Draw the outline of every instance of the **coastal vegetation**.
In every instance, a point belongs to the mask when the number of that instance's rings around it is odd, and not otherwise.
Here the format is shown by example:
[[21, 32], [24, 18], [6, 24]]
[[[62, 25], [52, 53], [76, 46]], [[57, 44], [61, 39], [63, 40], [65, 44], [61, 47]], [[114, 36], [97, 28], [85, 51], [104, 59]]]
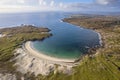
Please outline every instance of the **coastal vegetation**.
[[19, 26], [10, 28], [4, 28], [0, 29], [0, 31], [1, 35], [5, 35], [2, 37], [0, 37], [0, 74], [1, 72], [4, 73], [8, 72], [12, 73], [16, 72], [15, 69], [15, 67], [13, 67], [14, 62], [9, 60], [13, 59], [15, 57], [13, 53], [14, 53], [15, 49], [16, 49], [22, 46], [23, 43], [30, 40], [30, 41], [37, 40], [44, 40], [42, 39], [47, 38], [51, 36], [52, 36], [52, 34], [48, 32], [51, 31], [47, 28], [40, 27], [36, 27], [31, 25], [23, 25]]

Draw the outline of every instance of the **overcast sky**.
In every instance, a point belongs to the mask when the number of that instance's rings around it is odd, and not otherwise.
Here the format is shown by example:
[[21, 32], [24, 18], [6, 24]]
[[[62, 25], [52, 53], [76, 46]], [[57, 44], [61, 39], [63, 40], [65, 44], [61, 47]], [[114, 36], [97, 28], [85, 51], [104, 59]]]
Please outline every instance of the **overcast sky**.
[[23, 12], [27, 11], [25, 12], [30, 11], [112, 11], [112, 12], [116, 11], [120, 11], [120, 0], [0, 0], [0, 12]]

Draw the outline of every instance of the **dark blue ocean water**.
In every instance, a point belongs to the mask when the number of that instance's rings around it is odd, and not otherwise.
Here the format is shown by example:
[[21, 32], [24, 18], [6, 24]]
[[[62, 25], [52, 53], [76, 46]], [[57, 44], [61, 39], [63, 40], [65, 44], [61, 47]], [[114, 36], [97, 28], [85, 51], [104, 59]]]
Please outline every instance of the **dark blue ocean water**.
[[37, 50], [47, 55], [52, 56], [59, 58], [67, 58], [72, 59], [79, 58], [81, 55], [86, 53], [88, 49], [85, 47], [94, 47], [95, 45], [99, 45], [99, 38], [97, 33], [91, 30], [85, 29], [81, 28], [83, 27], [78, 27], [74, 25], [66, 23], [61, 21], [61, 19], [68, 17], [70, 15], [69, 13], [55, 12], [42, 12], [38, 13], [23, 13], [5, 14], [0, 14], [0, 27], [4, 27], [13, 26], [24, 24], [33, 24], [39, 27], [40, 26], [47, 27], [53, 31], [50, 32], [54, 35], [49, 38], [48, 38], [43, 41], [37, 41], [33, 42], [33, 47]]

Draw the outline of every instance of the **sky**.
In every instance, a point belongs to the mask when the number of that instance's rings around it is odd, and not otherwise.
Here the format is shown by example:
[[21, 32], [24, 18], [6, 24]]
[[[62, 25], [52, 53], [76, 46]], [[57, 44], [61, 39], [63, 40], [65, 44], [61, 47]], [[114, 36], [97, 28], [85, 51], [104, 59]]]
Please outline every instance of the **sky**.
[[37, 11], [82, 11], [80, 12], [85, 11], [96, 11], [113, 12], [120, 11], [120, 0], [0, 0], [0, 13], [5, 12], [28, 12], [32, 11], [30, 12]]

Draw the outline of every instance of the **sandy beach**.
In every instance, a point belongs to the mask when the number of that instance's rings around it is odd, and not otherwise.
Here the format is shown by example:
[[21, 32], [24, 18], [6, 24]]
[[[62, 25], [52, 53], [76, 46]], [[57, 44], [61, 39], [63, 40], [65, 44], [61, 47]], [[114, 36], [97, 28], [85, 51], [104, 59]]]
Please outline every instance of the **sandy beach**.
[[62, 59], [49, 56], [45, 55], [44, 54], [37, 51], [38, 50], [33, 49], [31, 45], [31, 41], [27, 41], [24, 45], [24, 49], [30, 54], [39, 58], [51, 61], [60, 62], [70, 63], [75, 61], [75, 58], [74, 60], [72, 59]]
[[3, 34], [0, 34], [0, 38], [5, 37], [7, 35]]
[[0, 34], [0, 37], [2, 37], [2, 34]]
[[[72, 67], [77, 65], [77, 63], [72, 63], [75, 61], [73, 60], [63, 59], [59, 59], [45, 55], [41, 53], [36, 50], [35, 51], [33, 47], [32, 49], [31, 43], [33, 42], [29, 41], [25, 43], [22, 48], [15, 49], [17, 50], [15, 51], [14, 55], [18, 55], [14, 60], [17, 62], [13, 65], [16, 66], [17, 66], [17, 71], [19, 71], [24, 74], [28, 73], [28, 72], [36, 74], [34, 75], [37, 76], [39, 74], [45, 75], [49, 75], [51, 72], [55, 72], [53, 73], [56, 74], [56, 72], [63, 72], [65, 74], [72, 74], [73, 70], [72, 72]], [[56, 68], [56, 64], [58, 65]]]

